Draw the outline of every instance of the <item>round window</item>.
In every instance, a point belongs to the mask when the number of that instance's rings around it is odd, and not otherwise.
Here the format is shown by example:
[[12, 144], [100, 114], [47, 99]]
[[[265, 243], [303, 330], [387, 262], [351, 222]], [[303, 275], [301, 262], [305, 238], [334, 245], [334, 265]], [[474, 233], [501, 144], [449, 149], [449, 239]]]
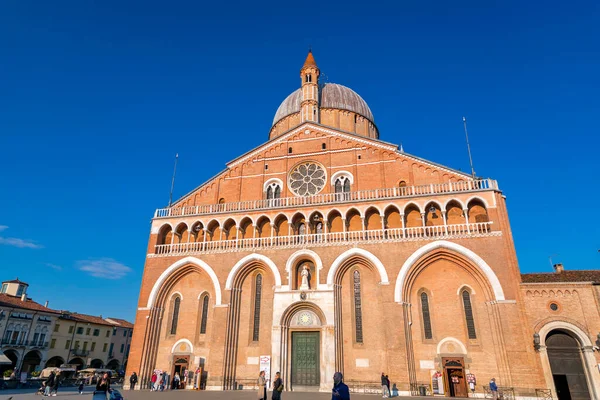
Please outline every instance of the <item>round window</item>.
[[317, 194], [324, 188], [326, 181], [326, 174], [324, 168], [319, 164], [312, 162], [306, 162], [295, 167], [291, 172], [289, 176], [289, 187], [292, 192], [298, 196], [309, 196]]
[[556, 303], [551, 303], [549, 306], [552, 311], [557, 311], [559, 308], [558, 304]]

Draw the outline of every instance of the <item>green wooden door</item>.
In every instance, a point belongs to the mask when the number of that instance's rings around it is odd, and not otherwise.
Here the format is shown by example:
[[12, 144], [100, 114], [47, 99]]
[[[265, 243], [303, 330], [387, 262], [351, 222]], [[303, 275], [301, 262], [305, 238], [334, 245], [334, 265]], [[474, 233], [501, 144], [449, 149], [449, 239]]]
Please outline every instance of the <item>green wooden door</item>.
[[319, 332], [292, 332], [292, 385], [299, 386], [319, 386], [320, 382], [320, 371], [319, 354], [320, 336]]

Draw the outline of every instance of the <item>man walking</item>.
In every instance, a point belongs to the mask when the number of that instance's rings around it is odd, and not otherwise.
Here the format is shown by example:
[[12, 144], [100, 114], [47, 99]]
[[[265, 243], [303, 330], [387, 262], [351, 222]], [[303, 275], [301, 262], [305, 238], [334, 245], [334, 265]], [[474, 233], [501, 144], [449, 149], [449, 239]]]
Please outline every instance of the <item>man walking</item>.
[[389, 392], [387, 384], [387, 379], [384, 372], [382, 372], [381, 377], [382, 394], [382, 398], [388, 398], [389, 396]]
[[498, 400], [498, 389], [497, 385], [495, 381], [495, 378], [491, 378], [489, 385], [490, 390], [492, 395], [492, 399], [494, 400]]
[[349, 389], [347, 385], [343, 383], [343, 376], [340, 372], [336, 372], [333, 377], [334, 381], [334, 386], [332, 390], [332, 400], [350, 400]]

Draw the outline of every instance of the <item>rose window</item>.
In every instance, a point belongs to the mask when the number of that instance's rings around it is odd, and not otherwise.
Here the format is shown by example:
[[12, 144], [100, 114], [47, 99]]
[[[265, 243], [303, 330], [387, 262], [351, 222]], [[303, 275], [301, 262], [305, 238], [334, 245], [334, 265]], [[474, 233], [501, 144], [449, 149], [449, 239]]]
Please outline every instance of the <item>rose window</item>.
[[326, 181], [326, 175], [325, 171], [321, 165], [311, 162], [298, 165], [290, 174], [289, 179], [289, 187], [293, 193], [299, 196], [309, 196], [317, 194], [324, 188]]

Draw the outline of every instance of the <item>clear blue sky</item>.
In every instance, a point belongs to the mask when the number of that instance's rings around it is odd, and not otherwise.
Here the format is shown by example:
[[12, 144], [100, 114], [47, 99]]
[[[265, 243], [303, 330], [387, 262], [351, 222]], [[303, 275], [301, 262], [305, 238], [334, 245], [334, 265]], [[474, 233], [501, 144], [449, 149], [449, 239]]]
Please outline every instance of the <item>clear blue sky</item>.
[[403, 144], [407, 152], [468, 172], [461, 117], [467, 116], [477, 174], [497, 179], [507, 198], [521, 271], [550, 271], [549, 255], [571, 269], [600, 268], [600, 230], [598, 225], [600, 118], [600, 2], [515, 1], [491, 2], [349, 2], [262, 2], [43, 1], [9, 0], [0, 4], [0, 227], [0, 279], [20, 278], [32, 284], [28, 293], [39, 302], [47, 300], [55, 308], [134, 319], [152, 213], [167, 203], [174, 153], [180, 154], [175, 196], [181, 196], [224, 168], [225, 163], [265, 141], [278, 104], [299, 85], [298, 73], [310, 45], [327, 80], [352, 87], [370, 104], [383, 140]]

